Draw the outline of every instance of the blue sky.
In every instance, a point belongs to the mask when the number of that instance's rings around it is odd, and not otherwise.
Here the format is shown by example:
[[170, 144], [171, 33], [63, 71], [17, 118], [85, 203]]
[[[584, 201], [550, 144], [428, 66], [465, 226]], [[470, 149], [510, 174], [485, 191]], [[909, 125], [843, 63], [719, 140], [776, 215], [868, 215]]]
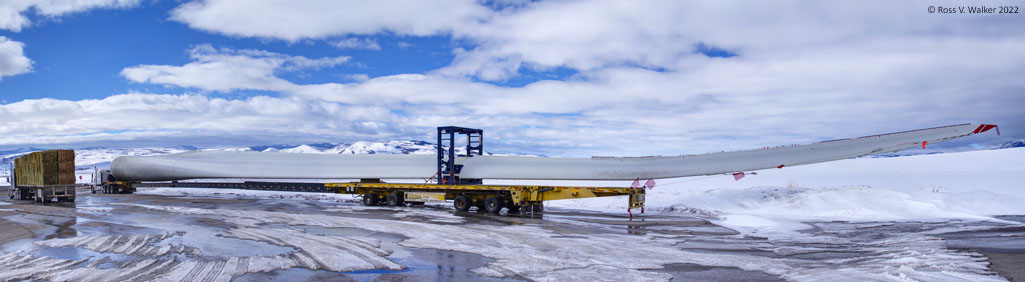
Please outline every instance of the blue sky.
[[[154, 89], [164, 93], [186, 93], [188, 89], [169, 89], [159, 86], [130, 83], [118, 74], [123, 68], [140, 64], [184, 64], [190, 61], [185, 51], [196, 45], [203, 44], [241, 49], [257, 49], [275, 52], [299, 54], [311, 57], [350, 55], [354, 64], [285, 76], [290, 80], [303, 83], [320, 83], [342, 79], [345, 74], [366, 74], [371, 77], [407, 73], [420, 73], [442, 67], [451, 62], [453, 55], [449, 51], [456, 43], [447, 36], [414, 37], [408, 36], [374, 36], [382, 50], [339, 49], [324, 41], [289, 42], [285, 41], [221, 36], [191, 29], [184, 24], [167, 19], [169, 11], [181, 3], [173, 1], [145, 2], [131, 9], [104, 9], [72, 14], [55, 19], [26, 12], [29, 17], [38, 21], [37, 25], [20, 32], [0, 30], [0, 36], [15, 38], [28, 46], [26, 54], [35, 61], [32, 73], [5, 78], [3, 84], [4, 100], [15, 101], [44, 97], [63, 99], [101, 99], [114, 93], [145, 92]], [[400, 41], [412, 45], [405, 48], [399, 46]], [[55, 81], [68, 83], [51, 83]]]
[[941, 17], [924, 13], [927, 2], [902, 2], [885, 11], [839, 2], [790, 2], [771, 5], [724, 2], [654, 1], [428, 1], [180, 1], [99, 0], [95, 1], [32, 1], [0, 3], [0, 63], [0, 147], [169, 146], [234, 147], [267, 144], [431, 139], [434, 126], [452, 125], [486, 128], [492, 151], [572, 156], [681, 154], [799, 143], [967, 122], [1000, 124], [1004, 135], [971, 137], [947, 147], [989, 146], [1022, 136], [1025, 62], [1024, 17], [1009, 15], [956, 15]]

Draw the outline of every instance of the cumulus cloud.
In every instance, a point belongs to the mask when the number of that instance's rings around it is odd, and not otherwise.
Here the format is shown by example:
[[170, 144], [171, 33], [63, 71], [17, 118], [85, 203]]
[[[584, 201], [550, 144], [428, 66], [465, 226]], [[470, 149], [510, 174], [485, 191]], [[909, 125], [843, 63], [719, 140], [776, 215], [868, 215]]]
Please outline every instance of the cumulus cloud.
[[[874, 44], [912, 51], [902, 47], [904, 41], [966, 37], [1009, 38], [1025, 36], [1025, 31], [1015, 28], [1022, 20], [1015, 17], [973, 17], [945, 16], [924, 12], [929, 5], [957, 4], [961, 2], [881, 1], [841, 3], [814, 1], [790, 1], [767, 3], [656, 0], [648, 1], [587, 0], [565, 1], [475, 1], [394, 3], [390, 1], [358, 3], [334, 1], [304, 1], [300, 2], [211, 0], [188, 2], [174, 9], [172, 18], [198, 29], [238, 36], [273, 38], [293, 41], [303, 38], [326, 38], [332, 36], [385, 34], [416, 35], [448, 35], [469, 43], [468, 48], [454, 48], [456, 59], [451, 65], [434, 72], [443, 75], [500, 81], [515, 77], [522, 68], [541, 71], [562, 67], [583, 71], [624, 66], [685, 72], [700, 55], [700, 46], [711, 46], [733, 51], [747, 58], [774, 58], [780, 56], [803, 56], [807, 51], [828, 48], [855, 50], [858, 46]], [[363, 39], [349, 38], [333, 43], [340, 47], [374, 46]], [[976, 4], [1001, 4], [997, 1], [984, 1]]]
[[[806, 142], [966, 122], [1000, 122], [1007, 132], [1025, 132], [1019, 107], [1024, 102], [1025, 40], [1020, 17], [984, 16], [945, 17], [927, 13], [926, 7], [947, 2], [822, 3], [811, 1], [736, 4], [718, 1], [592, 1], [501, 2], [487, 7], [474, 1], [459, 2], [444, 11], [424, 10], [421, 17], [376, 7], [330, 1], [335, 9], [301, 4], [278, 7], [272, 1], [208, 1], [183, 3], [171, 16], [193, 27], [229, 35], [291, 40], [373, 34], [431, 35], [444, 34], [467, 44], [453, 50], [457, 58], [447, 67], [425, 73], [339, 77], [342, 82], [304, 84], [288, 80], [280, 73], [343, 64], [348, 58], [311, 58], [254, 50], [217, 49], [203, 45], [190, 51], [193, 61], [183, 65], [141, 65], [123, 69], [122, 75], [130, 81], [193, 88], [206, 91], [261, 90], [283, 93], [284, 98], [213, 99], [202, 96], [131, 96], [160, 106], [138, 115], [153, 115], [123, 127], [150, 132], [204, 130], [194, 124], [210, 125], [208, 132], [230, 134], [303, 134], [339, 137], [349, 133], [381, 139], [430, 138], [431, 128], [445, 124], [487, 128], [491, 145], [553, 155], [623, 154], [630, 155], [697, 153]], [[523, 86], [502, 86], [488, 81], [515, 78], [524, 68], [541, 71], [563, 67], [579, 71], [570, 78], [537, 81]], [[352, 118], [299, 113], [313, 104], [345, 112], [371, 109], [373, 114]], [[53, 105], [85, 105], [96, 102], [52, 100], [17, 106], [41, 113]], [[178, 122], [176, 104], [187, 104], [212, 114]], [[237, 113], [239, 120], [227, 120], [236, 108], [257, 112], [274, 110], [257, 107], [261, 100], [280, 108], [282, 115]], [[734, 52], [736, 57], [722, 58], [702, 54], [700, 46], [710, 46]], [[32, 140], [28, 129], [13, 127], [6, 131]], [[0, 116], [17, 120], [37, 115]], [[148, 103], [125, 102], [145, 110]], [[114, 114], [112, 121], [136, 118]], [[50, 121], [51, 130], [62, 130], [57, 121]]]
[[[964, 5], [955, 1], [924, 2], [918, 1], [866, 1], [853, 2], [791, 1], [757, 3], [722, 1], [636, 1], [589, 0], [585, 1], [538, 1], [509, 12], [498, 14], [476, 24], [462, 26], [453, 30], [453, 36], [476, 43], [471, 50], [455, 50], [456, 58], [452, 65], [438, 72], [449, 75], [476, 77], [487, 80], [504, 80], [514, 76], [523, 68], [542, 70], [563, 67], [584, 71], [624, 65], [671, 71], [685, 71], [693, 67], [692, 61], [702, 56], [699, 46], [711, 46], [733, 51], [743, 57], [754, 59], [781, 59], [787, 57], [802, 57], [810, 51], [827, 49], [857, 52], [865, 45], [875, 45], [877, 52], [923, 52], [929, 55], [936, 46], [920, 49], [912, 49], [902, 44], [909, 41], [919, 48], [921, 41], [931, 41], [935, 45], [946, 39], [973, 38], [983, 41], [1025, 36], [1025, 32], [1017, 28], [1024, 21], [1015, 17], [949, 17], [925, 12], [929, 5]], [[981, 1], [975, 5], [999, 5], [1001, 1]]]
[[205, 0], [185, 3], [172, 11], [172, 19], [186, 24], [193, 28], [235, 36], [271, 38], [293, 41], [305, 38], [322, 38], [339, 35], [356, 34], [373, 34], [384, 32], [407, 35], [431, 35], [450, 31], [453, 27], [471, 22], [490, 13], [487, 8], [477, 5], [475, 0], [433, 1], [409, 1], [391, 0], [369, 1], [317, 1], [313, 0], [297, 1], [264, 0], [244, 1], [222, 0]]
[[288, 91], [297, 85], [277, 77], [276, 73], [330, 67], [346, 63], [351, 57], [344, 56], [313, 59], [300, 56], [292, 56], [257, 50], [236, 50], [228, 48], [216, 49], [209, 45], [199, 45], [188, 51], [194, 62], [181, 66], [159, 65], [140, 65], [123, 69], [121, 75], [133, 82], [161, 84], [196, 88], [209, 91], [219, 91], [224, 92], [241, 89], [277, 91]]
[[24, 48], [24, 44], [20, 42], [10, 40], [6, 37], [0, 36], [0, 80], [5, 76], [15, 75], [30, 72], [32, 68], [32, 61], [24, 55], [23, 48]]
[[[403, 114], [387, 114], [388, 130], [406, 138], [420, 138], [434, 126], [450, 124], [486, 127], [506, 146], [521, 146], [533, 152], [559, 149], [562, 154], [613, 150], [635, 154], [700, 152], [819, 141], [826, 139], [967, 122], [1013, 122], [1017, 106], [1025, 101], [1025, 95], [1008, 95], [1025, 91], [1025, 83], [1015, 78], [1025, 71], [1025, 55], [1015, 51], [1025, 48], [1025, 41], [1005, 40], [994, 42], [971, 39], [946, 39], [931, 53], [912, 53], [869, 44], [856, 48], [863, 51], [826, 48], [797, 57], [746, 59], [694, 58], [688, 71], [657, 71], [634, 67], [615, 67], [588, 71], [566, 81], [540, 81], [521, 87], [509, 87], [433, 74], [399, 74], [346, 83], [296, 84], [261, 71], [266, 81], [283, 81], [279, 84], [245, 82], [244, 71], [226, 71], [242, 78], [223, 77], [219, 81], [234, 81], [239, 84], [222, 88], [279, 91], [304, 99], [340, 103], [357, 107], [383, 107]], [[197, 62], [181, 65], [182, 73], [168, 73], [165, 79], [179, 86], [205, 85], [206, 78], [223, 72], [210, 68], [184, 68]], [[259, 50], [201, 59], [207, 64], [219, 65], [259, 58]], [[925, 40], [904, 42], [903, 48], [924, 49], [938, 42]], [[976, 81], [992, 82], [980, 88]], [[959, 56], [966, 60], [941, 60]]]
[[332, 45], [338, 48], [343, 49], [358, 49], [377, 50], [381, 50], [380, 46], [375, 40], [368, 38], [347, 38], [341, 40], [335, 41]]
[[32, 23], [25, 14], [30, 10], [34, 10], [39, 15], [51, 17], [56, 17], [72, 13], [98, 8], [123, 8], [136, 6], [141, 0], [11, 0], [0, 2], [0, 29], [4, 29], [18, 32]]
[[279, 98], [260, 96], [238, 99], [211, 98], [201, 95], [122, 94], [100, 99], [79, 100], [35, 99], [0, 105], [0, 135], [4, 136], [0, 145], [25, 144], [61, 144], [89, 142], [103, 140], [129, 140], [143, 138], [162, 138], [176, 135], [182, 140], [199, 136], [248, 136], [254, 140], [279, 140], [290, 137], [308, 140], [333, 140], [343, 136], [347, 138], [377, 138], [389, 135], [388, 131], [380, 131], [369, 135], [358, 125], [366, 123], [389, 123], [391, 113], [385, 108], [369, 106], [352, 106], [336, 103], [292, 97]]

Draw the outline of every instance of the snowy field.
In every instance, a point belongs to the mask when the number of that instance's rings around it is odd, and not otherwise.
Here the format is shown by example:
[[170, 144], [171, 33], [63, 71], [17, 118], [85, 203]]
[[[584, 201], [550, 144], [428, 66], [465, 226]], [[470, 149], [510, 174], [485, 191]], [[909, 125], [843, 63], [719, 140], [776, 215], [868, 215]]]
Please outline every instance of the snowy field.
[[[646, 195], [647, 212], [672, 212], [693, 213], [710, 217], [715, 222], [742, 232], [761, 233], [789, 232], [808, 227], [800, 221], [932, 221], [953, 219], [972, 220], [994, 220], [993, 215], [1025, 215], [1025, 148], [1007, 149], [896, 157], [862, 158], [760, 171], [739, 180], [727, 175], [658, 180], [658, 185]], [[627, 201], [624, 197], [552, 201], [552, 206], [625, 213]], [[630, 186], [622, 182], [570, 182], [548, 181], [553, 184], [568, 184]], [[526, 183], [514, 181], [496, 181], [490, 183]]]

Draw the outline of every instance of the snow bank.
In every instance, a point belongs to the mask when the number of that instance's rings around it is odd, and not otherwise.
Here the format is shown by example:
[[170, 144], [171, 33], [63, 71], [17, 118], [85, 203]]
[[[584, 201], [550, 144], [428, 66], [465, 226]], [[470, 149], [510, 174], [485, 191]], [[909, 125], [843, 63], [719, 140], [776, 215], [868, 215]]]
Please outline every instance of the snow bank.
[[[718, 223], [745, 232], [789, 231], [802, 228], [801, 221], [923, 221], [955, 219], [976, 220], [991, 220], [994, 215], [1025, 214], [1025, 148], [884, 158], [864, 158], [762, 171], [737, 181], [731, 176], [694, 177], [662, 180], [647, 196], [647, 210], [659, 212], [688, 212], [711, 218]], [[600, 210], [625, 210], [627, 200], [622, 197], [550, 202], [551, 206]], [[629, 186], [629, 183], [579, 183], [575, 184]]]

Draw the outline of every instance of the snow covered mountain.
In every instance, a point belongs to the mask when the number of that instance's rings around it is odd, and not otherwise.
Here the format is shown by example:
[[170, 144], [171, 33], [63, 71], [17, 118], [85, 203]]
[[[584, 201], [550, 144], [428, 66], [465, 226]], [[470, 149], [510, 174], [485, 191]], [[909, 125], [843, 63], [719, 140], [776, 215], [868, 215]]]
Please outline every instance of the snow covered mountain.
[[[323, 154], [436, 154], [436, 149], [434, 144], [424, 141], [413, 141], [398, 141], [376, 142], [359, 141], [350, 144], [338, 143], [330, 143], [287, 145], [283, 144], [233, 148], [198, 148], [191, 146], [180, 146], [161, 148], [113, 148], [93, 147], [76, 149], [76, 162], [78, 169], [109, 168], [111, 160], [120, 156], [147, 156], [172, 154], [198, 150], [209, 151], [248, 151], [294, 153]], [[8, 151], [0, 151], [0, 171], [6, 172], [9, 168], [8, 164], [16, 158], [30, 152], [46, 150], [39, 148], [24, 148]], [[457, 153], [465, 153], [465, 148], [456, 148]], [[495, 155], [486, 151], [484, 155]]]
[[1025, 147], [1025, 139], [1016, 139], [1018, 140], [1014, 140], [1008, 141], [1001, 145], [998, 149], [1016, 148], [1021, 147]]

